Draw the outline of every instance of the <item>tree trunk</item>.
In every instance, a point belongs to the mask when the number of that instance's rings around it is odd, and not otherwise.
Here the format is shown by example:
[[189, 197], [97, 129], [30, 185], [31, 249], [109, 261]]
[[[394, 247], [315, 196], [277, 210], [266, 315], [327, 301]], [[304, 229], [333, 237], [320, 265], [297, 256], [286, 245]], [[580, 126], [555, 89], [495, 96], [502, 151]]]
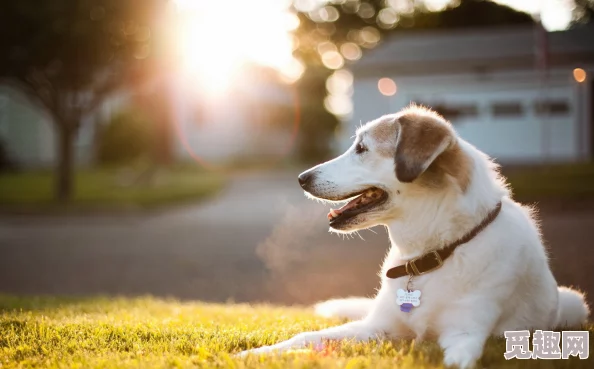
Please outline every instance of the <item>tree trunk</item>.
[[157, 135], [155, 145], [155, 158], [156, 164], [160, 166], [167, 167], [171, 166], [173, 160], [172, 147], [172, 124], [171, 117], [167, 115], [163, 115], [162, 119], [159, 119], [156, 123], [156, 129]]
[[70, 127], [69, 124], [64, 124], [59, 127], [58, 132], [57, 147], [58, 151], [55, 176], [55, 200], [63, 204], [69, 202], [72, 198], [74, 186], [74, 175], [73, 171], [74, 163], [74, 138], [76, 130]]
[[[152, 100], [153, 112], [156, 136], [154, 151], [154, 156], [155, 162], [158, 166], [167, 167], [171, 165], [173, 161], [173, 127], [174, 121], [173, 109], [174, 107], [169, 98], [163, 98], [162, 92], [161, 94], [154, 94], [149, 98]], [[168, 86], [163, 84], [163, 90], [167, 91]]]

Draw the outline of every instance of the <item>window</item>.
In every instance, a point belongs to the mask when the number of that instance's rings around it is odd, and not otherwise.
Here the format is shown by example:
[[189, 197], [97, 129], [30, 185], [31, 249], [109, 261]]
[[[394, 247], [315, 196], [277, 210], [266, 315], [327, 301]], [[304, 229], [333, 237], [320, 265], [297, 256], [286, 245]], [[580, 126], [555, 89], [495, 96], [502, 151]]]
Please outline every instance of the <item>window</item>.
[[569, 102], [562, 100], [545, 100], [541, 101], [537, 101], [534, 105], [536, 115], [549, 115], [553, 116], [566, 115], [570, 112]]
[[519, 117], [524, 114], [524, 110], [521, 104], [517, 102], [500, 102], [492, 104], [492, 113], [494, 117], [503, 118], [508, 118]]

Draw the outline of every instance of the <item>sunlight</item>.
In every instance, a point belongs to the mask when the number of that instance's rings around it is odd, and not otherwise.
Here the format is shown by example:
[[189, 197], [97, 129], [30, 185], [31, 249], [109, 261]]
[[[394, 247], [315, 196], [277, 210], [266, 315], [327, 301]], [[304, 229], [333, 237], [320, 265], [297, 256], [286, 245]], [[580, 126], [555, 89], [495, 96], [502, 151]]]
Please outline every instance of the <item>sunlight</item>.
[[304, 65], [293, 57], [294, 39], [291, 32], [299, 26], [299, 18], [290, 10], [291, 0], [254, 0], [250, 1], [240, 0], [219, 1], [201, 0], [176, 0], [180, 23], [179, 40], [184, 72], [196, 80], [202, 90], [209, 94], [221, 94], [227, 91], [238, 74], [242, 66], [252, 63], [273, 68], [279, 72], [285, 82], [291, 83], [299, 79], [304, 71]]

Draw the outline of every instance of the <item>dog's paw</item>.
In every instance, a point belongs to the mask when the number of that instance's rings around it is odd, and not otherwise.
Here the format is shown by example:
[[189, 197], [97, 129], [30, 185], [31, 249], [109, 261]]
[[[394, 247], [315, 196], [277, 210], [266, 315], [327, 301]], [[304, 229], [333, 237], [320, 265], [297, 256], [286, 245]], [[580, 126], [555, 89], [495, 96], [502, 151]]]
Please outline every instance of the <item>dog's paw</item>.
[[235, 356], [239, 358], [243, 358], [247, 357], [251, 355], [259, 355], [268, 353], [273, 352], [273, 351], [270, 346], [263, 346], [261, 347], [252, 349], [239, 352]]
[[248, 356], [251, 350], [247, 350], [234, 354], [233, 356], [237, 358], [244, 358]]
[[446, 367], [450, 367], [462, 369], [468, 369], [474, 367], [476, 362], [477, 358], [472, 355], [463, 347], [450, 347], [444, 354], [444, 363]]

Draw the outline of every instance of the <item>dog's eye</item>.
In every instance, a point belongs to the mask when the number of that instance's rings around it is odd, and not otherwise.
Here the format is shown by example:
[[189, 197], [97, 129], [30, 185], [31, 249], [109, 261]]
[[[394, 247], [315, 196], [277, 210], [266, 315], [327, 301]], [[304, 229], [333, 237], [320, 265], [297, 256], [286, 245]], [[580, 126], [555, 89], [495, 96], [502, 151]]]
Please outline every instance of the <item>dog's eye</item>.
[[363, 153], [363, 152], [367, 151], [367, 148], [360, 143], [358, 143], [355, 148], [356, 153], [359, 154]]

